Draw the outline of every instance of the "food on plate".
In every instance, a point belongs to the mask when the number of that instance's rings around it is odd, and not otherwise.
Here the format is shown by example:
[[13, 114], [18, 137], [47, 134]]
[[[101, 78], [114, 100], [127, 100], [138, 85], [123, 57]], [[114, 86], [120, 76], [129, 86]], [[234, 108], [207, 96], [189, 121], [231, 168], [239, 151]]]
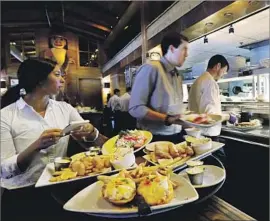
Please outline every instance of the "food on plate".
[[92, 157], [93, 156], [87, 156], [74, 160], [70, 163], [69, 168], [64, 168], [60, 170], [62, 171], [56, 171], [53, 173], [53, 177], [48, 181], [53, 182], [57, 182], [72, 179], [78, 177], [90, 175], [100, 173], [109, 172], [111, 169], [110, 157], [101, 155], [100, 156], [96, 156]]
[[240, 128], [244, 128], [253, 127], [260, 126], [260, 124], [261, 124], [259, 120], [252, 120], [249, 122], [243, 122], [235, 124], [236, 127]]
[[79, 153], [72, 156], [71, 157], [72, 161], [79, 160], [87, 156], [95, 156], [99, 154], [101, 150], [100, 147], [90, 147], [88, 151]]
[[187, 121], [191, 122], [195, 124], [212, 124], [216, 122], [212, 117], [206, 114], [189, 114], [191, 115], [187, 115], [183, 118]]
[[194, 156], [194, 152], [191, 146], [188, 146], [186, 142], [181, 143], [176, 145], [170, 143], [166, 145], [160, 145], [156, 144], [153, 152], [149, 153], [149, 157], [152, 162], [157, 162], [161, 165], [166, 165], [173, 164], [181, 160], [184, 161], [186, 158], [186, 160], [192, 156], [193, 154]]
[[133, 151], [133, 147], [132, 149], [126, 148], [117, 148], [116, 152], [115, 152], [110, 160], [110, 161], [112, 165], [115, 169], [121, 169], [128, 168], [134, 165], [135, 163], [135, 156]]
[[77, 176], [77, 172], [73, 172], [71, 169], [67, 168], [67, 169], [60, 171], [55, 171], [49, 181], [52, 182], [56, 182], [72, 179], [76, 177]]
[[105, 181], [105, 183], [102, 188], [102, 194], [105, 199], [114, 204], [118, 205], [122, 205], [132, 201], [136, 194], [136, 185], [134, 181], [133, 180], [129, 178], [119, 177], [116, 177], [112, 178], [106, 182], [104, 179], [103, 183]]
[[186, 142], [194, 144], [204, 144], [209, 142], [210, 141], [212, 140], [209, 138], [203, 137], [197, 138], [190, 136], [185, 136], [185, 138]]
[[147, 139], [143, 134], [141, 131], [135, 130], [128, 130], [126, 131], [121, 131], [115, 145], [117, 149], [118, 148], [132, 148], [137, 149], [143, 146], [145, 143]]
[[161, 175], [151, 175], [147, 177], [138, 185], [137, 192], [140, 195], [144, 198], [147, 204], [152, 206], [155, 205], [167, 204], [168, 203], [172, 200], [174, 196], [174, 192], [172, 183], [169, 179], [169, 177]]
[[137, 168], [128, 171], [124, 169], [115, 176], [98, 176], [98, 180], [103, 182], [104, 184], [102, 188], [102, 196], [108, 201], [114, 204], [121, 205], [125, 204], [132, 201], [136, 194], [141, 195], [149, 205], [157, 205], [169, 203], [173, 199], [174, 195], [174, 190], [178, 185], [170, 180], [170, 175], [171, 171], [162, 167], [153, 166], [151, 167], [145, 167], [144, 164], [140, 164]]

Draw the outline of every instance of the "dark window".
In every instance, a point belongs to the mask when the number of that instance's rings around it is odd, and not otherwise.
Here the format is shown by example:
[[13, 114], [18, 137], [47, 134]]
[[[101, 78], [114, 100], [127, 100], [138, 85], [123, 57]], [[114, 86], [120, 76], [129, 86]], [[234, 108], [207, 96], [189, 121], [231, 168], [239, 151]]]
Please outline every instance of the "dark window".
[[97, 45], [89, 41], [85, 38], [79, 37], [79, 50], [80, 62], [80, 66], [89, 67], [98, 67], [98, 56]]

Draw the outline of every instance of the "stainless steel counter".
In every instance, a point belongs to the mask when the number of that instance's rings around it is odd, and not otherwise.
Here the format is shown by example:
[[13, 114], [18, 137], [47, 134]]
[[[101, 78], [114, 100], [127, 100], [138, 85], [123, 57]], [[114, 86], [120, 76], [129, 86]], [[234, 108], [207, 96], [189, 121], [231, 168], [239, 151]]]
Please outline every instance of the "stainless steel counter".
[[223, 126], [222, 128], [221, 137], [226, 139], [230, 139], [244, 142], [253, 143], [257, 145], [268, 147], [269, 147], [269, 126], [264, 126], [260, 129], [257, 129], [249, 131], [241, 132], [243, 131], [234, 130], [234, 129]]

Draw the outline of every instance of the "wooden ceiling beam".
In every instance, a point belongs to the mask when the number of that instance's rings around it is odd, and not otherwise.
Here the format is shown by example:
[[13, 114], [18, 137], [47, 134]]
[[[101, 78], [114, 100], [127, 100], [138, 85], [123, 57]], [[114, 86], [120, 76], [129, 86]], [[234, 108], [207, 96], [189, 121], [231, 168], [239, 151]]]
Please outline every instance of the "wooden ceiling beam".
[[65, 7], [65, 9], [70, 11], [79, 13], [86, 18], [93, 21], [98, 21], [103, 25], [107, 26], [108, 27], [112, 24], [116, 23], [117, 21], [116, 17], [112, 16], [111, 16], [108, 14], [101, 14], [97, 11], [94, 11], [88, 8], [84, 7], [81, 6], [76, 3], [70, 2], [66, 2]]

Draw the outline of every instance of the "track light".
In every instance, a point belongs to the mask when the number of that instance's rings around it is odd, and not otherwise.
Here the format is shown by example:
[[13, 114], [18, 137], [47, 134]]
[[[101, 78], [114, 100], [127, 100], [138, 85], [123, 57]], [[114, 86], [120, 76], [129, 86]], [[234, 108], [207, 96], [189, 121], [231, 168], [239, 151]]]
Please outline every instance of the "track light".
[[204, 44], [207, 44], [208, 43], [208, 39], [206, 35], [204, 38]]
[[232, 25], [230, 25], [229, 30], [229, 34], [233, 34], [234, 33], [234, 29]]

